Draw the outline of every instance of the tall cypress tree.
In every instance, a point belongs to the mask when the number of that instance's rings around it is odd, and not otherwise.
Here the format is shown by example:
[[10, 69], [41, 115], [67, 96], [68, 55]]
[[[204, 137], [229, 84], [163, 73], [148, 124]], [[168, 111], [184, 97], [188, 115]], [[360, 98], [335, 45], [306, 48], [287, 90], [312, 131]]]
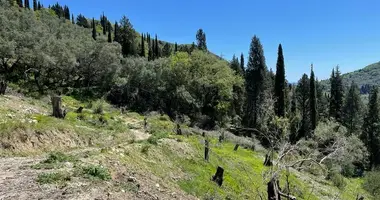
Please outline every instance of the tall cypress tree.
[[241, 53], [240, 58], [240, 67], [243, 74], [244, 76], [245, 70], [245, 66], [244, 57], [243, 53]]
[[174, 52], [176, 53], [178, 50], [178, 46], [176, 42], [175, 45]]
[[108, 21], [104, 14], [104, 12], [101, 18], [101, 23], [103, 31], [103, 35], [106, 35], [107, 33], [107, 23], [108, 25], [107, 21]]
[[108, 42], [111, 43], [112, 43], [112, 39], [111, 28], [111, 23], [108, 23]]
[[341, 74], [339, 70], [339, 66], [335, 67], [335, 71], [333, 70], [330, 80], [331, 86], [330, 106], [330, 117], [336, 118], [335, 119], [339, 122], [341, 122], [342, 114], [343, 101], [344, 95], [344, 91]]
[[346, 126], [350, 134], [355, 133], [355, 132], [360, 130], [360, 126], [362, 123], [362, 117], [361, 113], [362, 109], [362, 103], [361, 101], [359, 88], [353, 81], [346, 96], [344, 105], [343, 110], [342, 121], [344, 126], [345, 125]]
[[163, 50], [163, 56], [165, 57], [169, 57], [171, 53], [171, 47], [169, 43], [165, 43]]
[[97, 37], [96, 26], [94, 18], [93, 17], [92, 24], [92, 28], [93, 28], [92, 32], [92, 36], [95, 41]]
[[310, 85], [310, 96], [309, 100], [310, 104], [310, 113], [311, 129], [314, 130], [316, 129], [318, 121], [317, 120], [317, 103], [316, 86], [315, 77], [313, 69], [313, 65], [311, 65]]
[[38, 10], [41, 10], [42, 8], [42, 6], [39, 0], [38, 3]]
[[30, 9], [30, 7], [29, 0], [25, 0], [25, 8]]
[[141, 37], [141, 50], [140, 55], [141, 57], [145, 57], [145, 47], [144, 34], [142, 34]]
[[64, 8], [64, 17], [68, 20], [70, 20], [71, 14], [70, 16], [70, 11], [68, 7], [68, 6], [65, 5]]
[[235, 74], [241, 74], [240, 64], [238, 58], [234, 55], [236, 54], [234, 54], [232, 59], [230, 63], [230, 67], [233, 71], [234, 69]]
[[17, 3], [19, 7], [23, 7], [23, 1], [21, 0], [17, 0]]
[[282, 45], [280, 44], [278, 48], [278, 56], [276, 68], [275, 83], [275, 100], [276, 98], [275, 109], [276, 115], [280, 117], [285, 117], [285, 91], [286, 93], [285, 86], [286, 88], [285, 79], [285, 68], [283, 52]]
[[310, 130], [311, 126], [310, 121], [310, 100], [309, 102], [310, 94], [310, 81], [307, 75], [305, 74], [304, 74], [297, 84], [296, 92], [298, 109], [300, 113], [301, 122], [298, 133], [297, 140], [298, 140], [304, 137], [309, 137], [310, 135]]
[[365, 116], [363, 125], [362, 130], [362, 134], [361, 138], [365, 145], [366, 145], [367, 149], [369, 152], [369, 160], [371, 169], [373, 169], [378, 166], [380, 165], [380, 120], [379, 116], [378, 93], [378, 89], [374, 86], [370, 94], [369, 99], [368, 107], [366, 116]]
[[247, 99], [245, 115], [243, 122], [245, 126], [253, 128], [259, 128], [259, 121], [263, 116], [263, 104], [265, 99], [266, 81], [266, 75], [267, 71], [266, 66], [264, 52], [259, 38], [255, 36], [252, 39], [250, 47], [249, 56], [246, 73], [246, 89]]
[[120, 43], [119, 26], [117, 22], [115, 22], [114, 29], [114, 41]]
[[73, 13], [72, 16], [72, 24], [75, 24], [75, 21]]
[[155, 50], [154, 48], [155, 53], [155, 57], [158, 58], [160, 57], [159, 45], [157, 35], [156, 33], [155, 38]]
[[331, 118], [335, 118], [336, 114], [336, 106], [335, 102], [336, 86], [335, 71], [335, 67], [332, 71], [330, 78], [330, 92], [329, 115]]
[[198, 47], [200, 50], [207, 51], [206, 35], [204, 31], [202, 30], [204, 29], [200, 29], [197, 31], [196, 38]]
[[33, 0], [33, 7], [34, 11], [38, 10], [37, 0]]

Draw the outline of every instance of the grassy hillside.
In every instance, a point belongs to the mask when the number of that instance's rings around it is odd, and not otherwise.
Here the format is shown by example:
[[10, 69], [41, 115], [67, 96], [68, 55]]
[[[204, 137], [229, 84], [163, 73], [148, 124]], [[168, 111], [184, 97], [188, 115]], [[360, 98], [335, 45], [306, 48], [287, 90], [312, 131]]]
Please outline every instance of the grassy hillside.
[[[64, 121], [49, 116], [51, 111], [49, 98], [34, 99], [15, 95], [0, 96], [0, 117], [1, 141], [0, 150], [1, 156], [0, 191], [9, 191], [5, 194], [0, 192], [0, 199], [23, 199], [27, 197], [39, 198], [80, 199], [108, 198], [116, 199], [255, 199], [266, 198], [266, 190], [267, 174], [271, 168], [262, 166], [266, 150], [249, 139], [227, 134], [227, 141], [221, 144], [217, 140], [218, 132], [205, 132], [211, 143], [210, 162], [205, 162], [203, 158], [204, 144], [199, 130], [189, 128], [183, 123], [184, 136], [174, 135], [175, 126], [167, 117], [151, 113], [148, 117], [148, 128], [144, 131], [143, 122], [144, 116], [128, 112], [123, 114], [117, 109], [100, 100], [96, 101], [82, 102], [67, 96], [63, 97], [63, 104], [69, 111]], [[364, 194], [367, 200], [372, 198], [361, 188], [362, 179], [345, 179], [347, 185], [340, 189], [331, 182], [308, 173], [290, 170], [290, 191], [299, 199], [342, 199], [346, 200], [355, 199], [357, 194]], [[223, 186], [219, 187], [210, 180], [218, 165], [225, 169]], [[239, 148], [236, 152], [232, 150], [236, 142], [247, 147], [255, 145], [254, 151], [249, 148]], [[85, 108], [82, 114], [78, 114], [74, 111], [81, 105]], [[285, 188], [285, 177], [283, 172], [280, 185]], [[17, 159], [16, 155], [24, 157]]]

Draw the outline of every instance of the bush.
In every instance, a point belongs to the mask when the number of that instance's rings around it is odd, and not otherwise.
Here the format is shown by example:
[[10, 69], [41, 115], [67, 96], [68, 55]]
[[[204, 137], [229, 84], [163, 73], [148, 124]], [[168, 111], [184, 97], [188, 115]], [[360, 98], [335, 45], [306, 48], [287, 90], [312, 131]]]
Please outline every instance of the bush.
[[92, 106], [93, 108], [93, 113], [96, 114], [103, 114], [104, 110], [104, 101], [100, 100], [96, 101], [95, 104], [94, 102]]
[[342, 176], [339, 172], [335, 171], [330, 171], [327, 177], [328, 180], [332, 181], [333, 185], [342, 190], [344, 189], [347, 184], [344, 178], [344, 176]]
[[141, 152], [145, 154], [147, 154], [151, 146], [152, 145], [146, 144], [145, 143], [142, 147]]
[[111, 179], [111, 175], [107, 168], [106, 168], [102, 166], [89, 165], [91, 166], [86, 166], [81, 168], [80, 170], [80, 174], [87, 178], [93, 178], [103, 180], [109, 180]]
[[363, 188], [371, 194], [376, 197], [380, 196], [380, 171], [375, 171], [373, 172], [369, 172], [365, 177], [363, 185]]
[[151, 144], [157, 145], [158, 144], [158, 140], [163, 139], [161, 138], [166, 138], [168, 137], [168, 133], [164, 132], [159, 132], [155, 133], [149, 137], [147, 141]]
[[43, 184], [59, 183], [62, 182], [69, 181], [71, 180], [71, 176], [67, 173], [59, 172], [55, 172], [57, 173], [43, 173], [38, 175], [37, 180], [38, 183]]
[[69, 155], [67, 155], [61, 152], [51, 152], [48, 157], [45, 161], [42, 162], [45, 163], [51, 163], [49, 164], [53, 163], [66, 162], [74, 162], [78, 160], [74, 157]]

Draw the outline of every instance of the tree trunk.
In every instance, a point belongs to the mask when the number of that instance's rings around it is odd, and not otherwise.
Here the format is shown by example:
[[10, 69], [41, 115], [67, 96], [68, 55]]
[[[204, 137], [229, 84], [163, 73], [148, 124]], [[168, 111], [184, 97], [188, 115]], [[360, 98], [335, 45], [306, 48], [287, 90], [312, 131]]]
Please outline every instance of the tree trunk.
[[274, 178], [273, 177], [269, 183], [268, 181], [267, 188], [268, 200], [281, 200], [281, 197], [283, 197], [289, 200], [296, 200], [296, 197], [292, 196], [291, 195], [282, 193], [280, 188], [279, 187], [279, 181]]
[[147, 130], [148, 122], [147, 121], [147, 117], [144, 117], [144, 129]]
[[5, 92], [7, 88], [7, 83], [3, 80], [1, 81], [0, 82], [0, 95], [5, 95]]
[[53, 116], [57, 118], [64, 118], [65, 116], [65, 115], [61, 107], [62, 103], [61, 97], [59, 96], [55, 96], [51, 97], [53, 112]]
[[78, 108], [76, 112], [78, 113], [82, 113], [82, 112], [84, 108], [82, 106]]
[[202, 137], [205, 137], [206, 136], [205, 132], [202, 132]]
[[217, 170], [215, 174], [212, 178], [212, 181], [216, 182], [219, 186], [222, 186], [223, 180], [224, 169], [218, 166]]
[[266, 153], [264, 164], [264, 166], [272, 166], [272, 163], [270, 153], [268, 153], [267, 155]]
[[208, 162], [209, 160], [209, 141], [207, 140], [205, 140], [205, 147], [204, 156], [206, 161]]
[[234, 151], [237, 151], [239, 147], [239, 144], [236, 144], [234, 148]]
[[179, 123], [177, 123], [177, 135], [182, 135], [182, 131]]

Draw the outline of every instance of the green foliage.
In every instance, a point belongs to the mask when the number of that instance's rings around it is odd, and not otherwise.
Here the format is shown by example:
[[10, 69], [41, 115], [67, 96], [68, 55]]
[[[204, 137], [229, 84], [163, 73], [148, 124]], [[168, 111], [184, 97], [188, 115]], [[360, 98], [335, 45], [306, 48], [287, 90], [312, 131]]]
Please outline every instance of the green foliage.
[[339, 173], [335, 171], [330, 171], [327, 177], [328, 180], [332, 181], [333, 184], [341, 190], [343, 190], [346, 186], [347, 184], [343, 176]]
[[148, 143], [156, 145], [158, 144], [158, 140], [163, 139], [161, 138], [166, 138], [170, 135], [166, 132], [155, 132], [148, 138], [147, 142], [148, 140]]
[[379, 199], [380, 193], [380, 172], [378, 171], [374, 171], [372, 172], [368, 172], [365, 177], [364, 183], [363, 184], [363, 188], [376, 198], [374, 199]]
[[286, 93], [285, 95], [286, 90], [285, 75], [285, 66], [283, 52], [282, 45], [280, 44], [278, 48], [278, 57], [277, 61], [276, 70], [274, 92], [276, 101], [275, 106], [276, 115], [280, 117], [284, 117], [285, 115], [285, 101]]
[[317, 115], [318, 117], [317, 108], [317, 104], [316, 83], [313, 67], [311, 68], [310, 83], [310, 96], [309, 100], [310, 110], [310, 115], [311, 129], [314, 130], [316, 128], [318, 120]]
[[349, 133], [356, 133], [357, 135], [358, 130], [359, 132], [362, 124], [363, 124], [362, 119], [363, 114], [362, 111], [363, 107], [362, 102], [360, 98], [360, 94], [358, 86], [353, 82], [351, 85], [346, 97], [343, 109], [343, 125], [345, 125], [348, 129]]
[[330, 91], [330, 108], [329, 112], [330, 116], [331, 117], [335, 118], [338, 122], [342, 122], [342, 112], [344, 97], [344, 91], [342, 79], [341, 74], [339, 70], [339, 66], [337, 66], [334, 71], [334, 68], [330, 79], [331, 90]]
[[203, 30], [204, 29], [199, 29], [197, 32], [196, 36], [197, 44], [199, 50], [207, 51], [206, 35]]
[[46, 160], [42, 161], [41, 162], [37, 164], [32, 166], [32, 168], [37, 169], [51, 169], [60, 168], [62, 167], [64, 162], [68, 162], [75, 163], [79, 160], [75, 157], [70, 155], [67, 155], [61, 152], [51, 152]]
[[80, 174], [86, 178], [102, 180], [109, 180], [111, 179], [111, 175], [108, 169], [102, 166], [98, 165], [88, 165], [90, 166], [85, 166], [80, 168], [79, 170], [79, 174]]
[[149, 144], [145, 144], [145, 142], [142, 146], [141, 151], [141, 153], [146, 154], [147, 154], [149, 150], [151, 147], [151, 145]]
[[63, 183], [71, 180], [71, 177], [69, 173], [63, 172], [53, 172], [51, 173], [45, 173], [39, 174], [37, 178], [37, 182], [41, 184], [48, 184], [59, 183]]
[[298, 82], [296, 90], [296, 94], [297, 110], [299, 110], [301, 122], [300, 120], [300, 126], [297, 134], [297, 139], [299, 139], [305, 137], [310, 137], [311, 130], [310, 117], [310, 100], [309, 102], [310, 94], [310, 80], [306, 74], [304, 74], [300, 80]]

